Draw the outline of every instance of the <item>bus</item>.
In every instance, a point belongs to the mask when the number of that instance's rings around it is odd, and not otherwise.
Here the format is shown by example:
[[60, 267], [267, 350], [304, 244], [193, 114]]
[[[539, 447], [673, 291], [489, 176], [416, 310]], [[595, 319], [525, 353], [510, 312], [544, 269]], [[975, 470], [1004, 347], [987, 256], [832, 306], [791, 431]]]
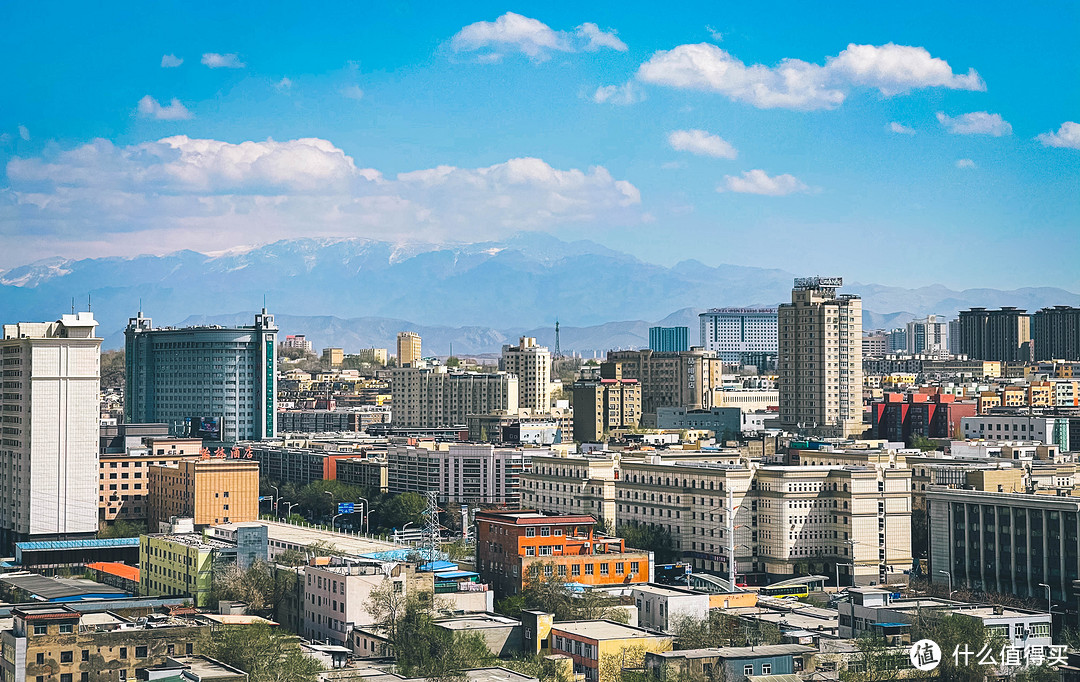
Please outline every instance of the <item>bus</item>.
[[806, 598], [809, 593], [808, 585], [804, 584], [788, 584], [779, 586], [761, 587], [759, 590], [759, 595], [777, 598]]

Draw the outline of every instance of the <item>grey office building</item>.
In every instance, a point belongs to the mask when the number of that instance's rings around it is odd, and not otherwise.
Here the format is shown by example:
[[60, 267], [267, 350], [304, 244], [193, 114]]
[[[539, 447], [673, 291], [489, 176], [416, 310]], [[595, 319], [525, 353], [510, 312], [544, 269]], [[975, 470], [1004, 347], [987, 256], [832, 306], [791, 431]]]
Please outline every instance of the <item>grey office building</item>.
[[254, 317], [253, 326], [204, 326], [154, 328], [151, 319], [142, 315], [130, 319], [126, 331], [126, 364], [125, 421], [132, 423], [167, 423], [172, 434], [227, 442], [273, 438], [276, 434], [276, 388], [275, 381], [277, 328], [273, 316], [264, 309]]

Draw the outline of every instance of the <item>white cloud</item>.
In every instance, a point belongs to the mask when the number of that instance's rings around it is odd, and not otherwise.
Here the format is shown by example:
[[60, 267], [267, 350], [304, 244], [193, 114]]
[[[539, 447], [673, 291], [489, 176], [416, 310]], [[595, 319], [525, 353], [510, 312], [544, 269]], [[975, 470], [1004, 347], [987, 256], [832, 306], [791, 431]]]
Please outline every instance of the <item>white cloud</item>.
[[294, 83], [287, 77], [283, 77], [281, 80], [274, 84], [275, 88], [280, 91], [289, 91]]
[[489, 63], [498, 61], [507, 53], [520, 53], [537, 62], [547, 60], [552, 52], [594, 52], [605, 48], [625, 52], [627, 47], [614, 31], [604, 31], [594, 23], [588, 22], [581, 24], [572, 32], [558, 31], [538, 20], [508, 11], [493, 22], [481, 21], [465, 26], [450, 39], [450, 48], [457, 52], [488, 51], [478, 56], [478, 60]]
[[1080, 124], [1071, 121], [1067, 121], [1062, 124], [1057, 132], [1049, 132], [1038, 135], [1036, 139], [1041, 142], [1044, 146], [1076, 149], [1080, 149]]
[[641, 220], [639, 191], [632, 183], [614, 178], [606, 168], [557, 169], [538, 158], [520, 158], [481, 168], [435, 167], [387, 177], [377, 170], [363, 167], [329, 141], [318, 139], [232, 143], [180, 136], [124, 147], [102, 140], [62, 152], [50, 150], [42, 157], [12, 159], [6, 168], [11, 188], [0, 192], [0, 236], [33, 238], [43, 246], [54, 241], [52, 252], [71, 252], [73, 244], [85, 245], [88, 252], [124, 249], [160, 252], [210, 243], [217, 249], [296, 236], [377, 236], [381, 238], [480, 239], [502, 237], [521, 230], [548, 229], [562, 224], [623, 225]]
[[757, 169], [746, 171], [740, 176], [725, 176], [723, 185], [716, 189], [721, 192], [726, 190], [731, 192], [775, 196], [782, 196], [798, 192], [809, 192], [810, 188], [795, 177], [789, 174], [770, 176], [763, 170]]
[[357, 85], [354, 84], [345, 86], [340, 90], [340, 94], [348, 99], [359, 100], [363, 98], [365, 92]]
[[211, 68], [229, 68], [234, 69], [243, 68], [247, 65], [240, 61], [237, 53], [220, 54], [216, 53], [206, 53], [202, 55], [201, 63]]
[[177, 98], [173, 98], [168, 106], [163, 106], [154, 98], [147, 94], [139, 101], [137, 109], [139, 115], [145, 118], [151, 118], [159, 120], [184, 120], [192, 118], [192, 114]]
[[175, 68], [181, 66], [184, 62], [183, 58], [179, 58], [173, 54], [167, 54], [162, 57], [160, 64], [162, 68]]
[[737, 157], [737, 150], [727, 141], [720, 137], [698, 129], [672, 131], [668, 136], [668, 142], [673, 149], [716, 158], [733, 159]]
[[1012, 126], [998, 114], [993, 114], [983, 111], [966, 113], [956, 117], [951, 117], [942, 112], [938, 112], [936, 116], [939, 122], [952, 134], [973, 135], [971, 134], [988, 135], [998, 137], [1012, 134]]
[[30, 133], [28, 129], [25, 125], [20, 124], [17, 128], [20, 138], [25, 141], [30, 141]]
[[608, 103], [616, 105], [630, 105], [644, 100], [645, 96], [641, 87], [632, 82], [628, 82], [620, 86], [613, 85], [599, 86], [592, 96], [592, 101], [599, 103]]
[[628, 47], [622, 40], [618, 38], [615, 31], [603, 31], [595, 23], [587, 22], [579, 26], [575, 31], [576, 36], [583, 40], [584, 44], [579, 48], [584, 51], [591, 52], [598, 51], [603, 48], [607, 48], [622, 52], [628, 51]]
[[976, 163], [971, 159], [964, 158], [962, 159], [958, 159], [955, 163], [956, 168], [961, 169], [973, 169], [977, 167]]
[[911, 127], [902, 124], [898, 122], [890, 122], [887, 127], [887, 130], [893, 133], [908, 135], [914, 135], [916, 131]]
[[879, 46], [851, 44], [837, 56], [826, 58], [824, 66], [797, 59], [785, 59], [775, 66], [747, 65], [716, 45], [701, 43], [681, 45], [667, 51], [659, 51], [637, 69], [637, 77], [644, 82], [678, 88], [710, 91], [763, 108], [786, 108], [802, 110], [833, 109], [840, 105], [853, 87], [872, 87], [889, 96], [924, 87], [944, 87], [952, 89], [979, 90], [986, 88], [973, 69], [965, 75], [955, 75], [945, 60], [931, 57], [925, 49], [891, 44]]
[[709, 34], [712, 39], [716, 42], [723, 42], [723, 35], [721, 31], [716, 30], [710, 26], [706, 26], [706, 30]]

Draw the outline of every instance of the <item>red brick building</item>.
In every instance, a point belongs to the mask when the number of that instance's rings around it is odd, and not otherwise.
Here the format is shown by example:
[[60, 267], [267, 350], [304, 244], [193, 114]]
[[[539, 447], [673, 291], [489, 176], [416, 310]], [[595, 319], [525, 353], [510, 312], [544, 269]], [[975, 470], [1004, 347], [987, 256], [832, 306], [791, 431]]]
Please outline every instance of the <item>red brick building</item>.
[[587, 515], [546, 515], [533, 510], [517, 510], [505, 512], [483, 511], [476, 513], [478, 570], [483, 580], [491, 585], [499, 597], [520, 592], [528, 578], [530, 565], [538, 563], [537, 570], [554, 573], [567, 582], [589, 585], [614, 585], [651, 582], [653, 573], [653, 556], [651, 552], [627, 548], [623, 539], [607, 536], [593, 530], [595, 519]]
[[886, 393], [881, 401], [873, 402], [872, 409], [873, 432], [876, 438], [908, 443], [916, 436], [944, 439], [957, 437], [962, 417], [977, 415], [977, 404], [973, 402], [957, 402], [952, 394], [904, 393]]

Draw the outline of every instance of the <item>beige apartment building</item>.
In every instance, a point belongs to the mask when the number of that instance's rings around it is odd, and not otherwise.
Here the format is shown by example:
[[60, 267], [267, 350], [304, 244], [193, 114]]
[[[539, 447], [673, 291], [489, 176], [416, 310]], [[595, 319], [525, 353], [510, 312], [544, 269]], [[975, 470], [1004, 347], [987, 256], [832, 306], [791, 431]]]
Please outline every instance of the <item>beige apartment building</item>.
[[642, 425], [648, 428], [655, 428], [657, 407], [683, 407], [689, 409], [707, 409], [713, 406], [714, 392], [722, 387], [723, 361], [713, 352], [694, 347], [690, 351], [670, 352], [657, 352], [647, 349], [627, 351], [613, 351], [608, 353], [606, 362], [601, 365], [601, 376], [613, 376], [608, 368], [615, 362], [621, 365], [621, 377], [625, 379], [636, 379], [641, 385], [642, 407]]
[[519, 396], [519, 408], [529, 410], [532, 415], [546, 414], [551, 409], [551, 355], [547, 347], [538, 346], [534, 337], [521, 337], [517, 346], [503, 345], [499, 370], [518, 376]]
[[501, 412], [512, 416], [519, 412], [519, 381], [517, 376], [506, 373], [451, 372], [444, 365], [435, 367], [397, 368], [391, 370], [392, 419], [394, 426], [430, 428], [460, 425], [465, 427], [467, 416]]
[[779, 358], [780, 420], [782, 428], [812, 436], [845, 438], [860, 435], [864, 429], [862, 418], [862, 306], [860, 297], [836, 292], [842, 285], [842, 278], [809, 277], [795, 279], [791, 303], [779, 306]]
[[611, 430], [638, 427], [642, 417], [642, 396], [641, 385], [638, 380], [622, 378], [621, 363], [604, 363], [601, 369], [601, 378], [594, 380], [578, 380], [572, 386], [574, 410], [573, 419], [573, 435], [576, 442], [601, 442]]
[[399, 332], [397, 336], [397, 353], [398, 367], [413, 367], [421, 358], [421, 337], [416, 332]]
[[176, 466], [181, 459], [199, 459], [202, 446], [201, 439], [158, 438], [147, 438], [146, 448], [120, 453], [103, 453], [99, 455], [99, 522], [111, 523], [117, 519], [134, 522], [146, 521], [149, 514], [149, 470], [152, 465]]
[[[732, 544], [738, 574], [760, 582], [811, 574], [835, 575], [838, 566], [842, 584], [862, 584], [905, 581], [904, 571], [910, 567], [911, 471], [898, 462], [871, 451], [829, 458], [842, 463], [793, 466], [759, 466], [736, 453], [689, 453], [667, 456], [652, 453], [579, 456], [533, 455], [532, 470], [522, 476], [523, 505], [551, 513], [589, 513], [610, 527], [631, 524], [657, 525], [670, 533], [676, 550], [697, 569], [726, 574]], [[730, 520], [728, 494], [735, 512]]]

